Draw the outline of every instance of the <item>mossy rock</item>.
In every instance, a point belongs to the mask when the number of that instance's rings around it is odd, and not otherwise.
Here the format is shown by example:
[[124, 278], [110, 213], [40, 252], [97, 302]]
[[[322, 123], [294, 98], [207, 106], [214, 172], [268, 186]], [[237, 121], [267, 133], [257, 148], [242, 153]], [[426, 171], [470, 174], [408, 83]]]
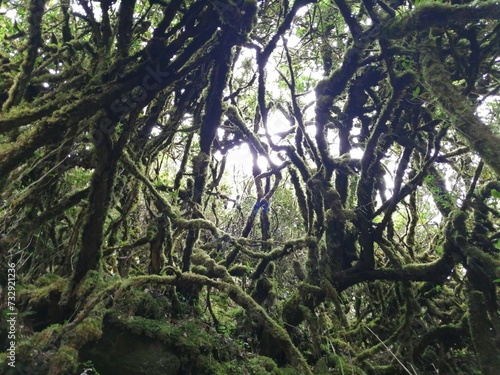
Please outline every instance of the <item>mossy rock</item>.
[[179, 358], [174, 354], [162, 343], [152, 338], [142, 335], [135, 334], [112, 326], [108, 326], [98, 342], [87, 346], [81, 351], [81, 361], [91, 360], [100, 375], [112, 375], [116, 374], [127, 375], [154, 375], [177, 374], [181, 364]]
[[153, 320], [140, 317], [126, 317], [111, 313], [105, 320], [103, 333], [99, 341], [86, 345], [80, 352], [80, 362], [91, 361], [100, 375], [112, 375], [116, 374], [135, 375], [172, 375], [185, 374], [208, 375], [239, 375], [243, 373], [255, 375], [267, 374], [280, 375], [299, 375], [293, 368], [278, 368], [277, 364], [269, 357], [255, 355], [243, 350], [238, 340], [218, 334], [202, 322], [191, 317], [180, 321]]

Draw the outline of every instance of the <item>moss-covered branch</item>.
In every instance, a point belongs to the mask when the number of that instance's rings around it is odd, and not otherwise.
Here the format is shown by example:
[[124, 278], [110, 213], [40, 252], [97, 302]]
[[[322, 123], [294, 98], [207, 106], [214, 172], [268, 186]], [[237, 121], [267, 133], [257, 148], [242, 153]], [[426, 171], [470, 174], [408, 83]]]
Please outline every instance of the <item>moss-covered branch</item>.
[[422, 1], [423, 5], [416, 7], [413, 11], [409, 11], [391, 19], [382, 26], [380, 32], [380, 36], [387, 39], [398, 39], [403, 38], [416, 31], [424, 31], [434, 27], [438, 28], [441, 27], [446, 28], [451, 24], [457, 26], [463, 26], [470, 22], [476, 22], [482, 19], [497, 20], [500, 18], [500, 6], [497, 1], [493, 1], [475, 2], [464, 5], [454, 5], [437, 1], [426, 2]]
[[21, 70], [14, 81], [14, 83], [9, 92], [9, 97], [2, 107], [2, 111], [8, 111], [11, 107], [20, 103], [24, 95], [32, 74], [38, 54], [38, 51], [42, 44], [42, 18], [46, 0], [31, 0], [29, 9], [30, 13], [29, 20], [29, 38], [26, 56], [21, 66]]
[[499, 177], [500, 175], [500, 149], [498, 146], [500, 143], [500, 137], [492, 132], [475, 114], [473, 109], [468, 103], [466, 98], [462, 96], [453, 84], [451, 80], [450, 75], [439, 58], [435, 44], [429, 36], [427, 40], [422, 44], [420, 49], [421, 55], [420, 61], [422, 68], [423, 77], [430, 91], [448, 115], [454, 128], [463, 136], [468, 143], [470, 148], [479, 154], [485, 163], [491, 167]]
[[472, 340], [478, 356], [482, 374], [487, 375], [492, 375], [497, 374], [500, 367], [500, 351], [498, 345], [494, 337], [490, 319], [488, 318], [486, 305], [484, 295], [479, 291], [471, 291], [469, 294], [469, 298], [468, 302], [470, 314], [469, 317], [469, 324]]

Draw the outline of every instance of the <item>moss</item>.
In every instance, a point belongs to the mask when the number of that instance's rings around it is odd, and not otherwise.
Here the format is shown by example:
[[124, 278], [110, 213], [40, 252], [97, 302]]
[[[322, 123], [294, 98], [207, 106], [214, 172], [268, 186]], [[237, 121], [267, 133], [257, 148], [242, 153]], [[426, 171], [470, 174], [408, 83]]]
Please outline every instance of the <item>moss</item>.
[[329, 366], [328, 366], [326, 358], [320, 358], [314, 367], [314, 369], [313, 373], [316, 375], [330, 374]]
[[262, 372], [253, 372], [251, 367], [255, 368], [253, 370], [257, 369], [261, 369], [266, 371], [266, 373], [274, 374], [278, 374], [278, 368], [276, 364], [271, 358], [261, 356], [257, 356], [259, 357], [252, 358], [248, 361], [250, 373], [253, 374], [258, 375], [264, 373]]
[[302, 293], [305, 295], [309, 295], [314, 296], [322, 292], [321, 288], [317, 286], [303, 282], [298, 284], [298, 287], [301, 293]]
[[302, 304], [302, 300], [300, 294], [296, 291], [292, 296], [283, 303], [283, 317], [284, 321], [291, 325], [298, 325], [302, 321], [303, 321], [309, 310]]
[[0, 373], [6, 375], [17, 375], [18, 373], [17, 369], [10, 366], [9, 366], [7, 357], [7, 353], [0, 353]]
[[65, 281], [65, 279], [57, 275], [48, 273], [42, 276], [36, 280], [34, 284], [38, 288], [48, 286], [54, 284], [60, 284]]
[[263, 356], [253, 356], [253, 357], [236, 361], [234, 360], [229, 362], [215, 363], [210, 367], [210, 374], [225, 375], [239, 375], [243, 373], [250, 375], [260, 375], [264, 374], [279, 375], [298, 375], [299, 373], [294, 369], [289, 367], [283, 368], [278, 368], [277, 364], [270, 358]]
[[127, 316], [137, 315], [145, 318], [156, 319], [160, 319], [164, 317], [166, 311], [170, 310], [171, 305], [168, 299], [164, 295], [154, 296], [150, 293], [135, 289], [130, 289], [118, 299], [117, 297], [114, 309]]
[[49, 372], [52, 375], [73, 375], [76, 371], [78, 367], [79, 363], [78, 358], [78, 352], [75, 348], [65, 345], [59, 348], [59, 349], [51, 359], [50, 361]]
[[202, 275], [208, 275], [208, 270], [205, 266], [199, 265], [193, 265], [191, 269], [192, 272], [195, 273]]
[[240, 277], [242, 277], [246, 275], [250, 272], [247, 266], [243, 265], [233, 265], [228, 271], [231, 276]]
[[25, 353], [29, 358], [29, 352], [36, 348], [44, 349], [52, 343], [59, 332], [62, 326], [56, 324], [49, 327], [40, 332], [37, 332], [26, 341], [22, 342], [17, 348], [18, 352], [17, 353], [23, 358]]
[[271, 296], [273, 288], [273, 282], [267, 277], [263, 277], [258, 280], [257, 281], [254, 290], [253, 290], [251, 295], [254, 300], [259, 304], [263, 304], [266, 299]]
[[68, 280], [64, 278], [54, 275], [49, 274], [42, 277], [36, 281], [34, 286], [26, 286], [26, 289], [22, 290], [19, 294], [19, 299], [22, 300], [28, 299], [28, 300], [31, 305], [46, 301], [49, 301], [54, 293], [61, 294], [67, 290], [68, 284]]
[[326, 357], [323, 357], [319, 359], [314, 367], [313, 373], [316, 375], [331, 375], [329, 374], [342, 375], [346, 374], [353, 375], [366, 375], [366, 373], [360, 368], [346, 362], [343, 358], [335, 354], [331, 354]]
[[257, 375], [267, 374], [276, 375], [297, 375], [301, 374], [291, 367], [278, 368], [277, 364], [270, 358], [263, 356], [252, 356], [251, 358], [231, 359], [233, 360], [222, 362], [214, 361], [212, 360], [207, 366], [202, 374], [231, 375], [242, 375], [240, 374]]
[[131, 317], [124, 319], [114, 314], [112, 318], [113, 323], [118, 323], [118, 325], [137, 335], [144, 336], [157, 340], [170, 347], [176, 348], [177, 354], [195, 355], [200, 354], [200, 348], [205, 347], [211, 347], [214, 343], [211, 337], [204, 330], [200, 330], [200, 326], [193, 321], [188, 321], [176, 323], [164, 322], [156, 320], [147, 319], [140, 317]]
[[296, 370], [296, 369], [292, 367], [287, 366], [279, 369], [279, 374], [282, 375], [300, 375], [301, 373]]
[[134, 317], [122, 318], [114, 314], [110, 316], [109, 324], [116, 329], [132, 333], [138, 340], [142, 340], [146, 337], [162, 343], [166, 349], [178, 358], [181, 371], [199, 374], [236, 375], [241, 374], [244, 368], [248, 374], [273, 374], [278, 375], [282, 373], [272, 359], [264, 356], [255, 356], [247, 359], [243, 357], [250, 354], [245, 352], [243, 343], [228, 336], [216, 334], [195, 320], [173, 321], [168, 322]]
[[87, 296], [92, 293], [92, 291], [100, 289], [99, 287], [106, 286], [104, 281], [102, 272], [94, 270], [90, 270], [86, 275], [79, 286], [77, 292], [77, 296], [82, 297]]
[[438, 54], [436, 53], [437, 49], [432, 41], [432, 36], [429, 36], [425, 42], [420, 44], [420, 63], [422, 67], [422, 74], [431, 94], [435, 97], [437, 102], [447, 114], [450, 118], [453, 126], [467, 142], [470, 148], [478, 153], [484, 162], [492, 168], [497, 175], [500, 175], [500, 151], [497, 146], [500, 140], [475, 114], [473, 109], [453, 84], [448, 72], [442, 63]]
[[472, 340], [481, 368], [483, 374], [492, 374], [496, 373], [500, 367], [500, 351], [495, 342], [495, 339], [493, 333], [493, 326], [488, 316], [484, 294], [478, 291], [473, 291], [469, 293], [469, 317], [468, 321]]
[[[402, 38], [417, 30], [421, 30], [428, 29], [433, 26], [449, 24], [462, 24], [474, 14], [474, 17], [477, 17], [477, 11], [476, 7], [471, 7], [467, 5], [460, 6], [456, 5], [442, 3], [438, 1], [420, 1], [414, 11], [402, 12], [398, 11], [398, 15], [391, 19], [389, 19], [381, 30], [381, 35], [386, 38], [393, 39], [397, 39]], [[488, 12], [488, 7], [494, 7], [494, 2], [485, 3], [481, 12]]]
[[88, 317], [81, 322], [64, 337], [64, 341], [66, 344], [78, 349], [80, 349], [84, 345], [90, 342], [98, 340], [102, 334], [102, 329], [103, 317], [96, 314]]
[[475, 266], [480, 269], [489, 277], [492, 279], [500, 278], [500, 266], [499, 261], [489, 254], [486, 253], [475, 247], [469, 246], [466, 251], [466, 254], [468, 258], [469, 267], [471, 266]]
[[[57, 324], [53, 324], [42, 331], [36, 333], [27, 340], [19, 342], [16, 348], [16, 367], [24, 370], [28, 373], [35, 372], [30, 370], [31, 369], [45, 369], [47, 368], [50, 357], [54, 352], [53, 348], [59, 334], [63, 326]], [[44, 370], [40, 370], [41, 374]]]

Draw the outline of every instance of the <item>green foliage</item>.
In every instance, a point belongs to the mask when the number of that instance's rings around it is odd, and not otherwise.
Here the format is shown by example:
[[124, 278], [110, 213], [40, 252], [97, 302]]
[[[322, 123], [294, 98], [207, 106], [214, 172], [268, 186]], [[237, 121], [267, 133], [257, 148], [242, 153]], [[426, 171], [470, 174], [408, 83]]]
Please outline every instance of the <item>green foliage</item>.
[[495, 244], [494, 242], [494, 246], [495, 248], [500, 250], [500, 240], [498, 240]]
[[499, 199], [500, 197], [500, 191], [496, 190], [497, 189], [492, 189], [491, 192], [492, 197], [497, 198], [495, 199]]
[[[83, 371], [81, 375], [94, 375], [100, 375], [96, 368], [91, 360], [88, 360], [82, 363], [81, 362], [81, 366]], [[87, 371], [90, 371], [90, 373], [88, 374], [87, 373]]]
[[442, 245], [437, 245], [439, 246], [436, 246], [435, 250], [438, 255], [442, 256], [444, 253], [444, 249]]

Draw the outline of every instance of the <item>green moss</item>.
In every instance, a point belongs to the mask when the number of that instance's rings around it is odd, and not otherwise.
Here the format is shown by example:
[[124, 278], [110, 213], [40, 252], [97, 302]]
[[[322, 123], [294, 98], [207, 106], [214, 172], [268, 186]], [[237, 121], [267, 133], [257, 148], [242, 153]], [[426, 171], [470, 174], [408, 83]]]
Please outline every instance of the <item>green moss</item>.
[[16, 348], [16, 367], [25, 371], [25, 373], [34, 373], [34, 368], [42, 374], [44, 370], [48, 372], [48, 362], [50, 358], [54, 353], [53, 347], [62, 328], [61, 325], [56, 324], [46, 328], [42, 331], [36, 333], [27, 340], [19, 342]]
[[194, 355], [199, 354], [200, 348], [214, 346], [213, 338], [203, 330], [200, 330], [200, 326], [193, 321], [187, 321], [175, 323], [157, 321], [136, 316], [123, 319], [115, 315], [112, 319], [114, 323], [118, 323], [120, 326], [137, 335], [146, 336], [159, 341], [168, 346], [176, 348], [177, 354], [185, 354]]
[[171, 305], [168, 299], [162, 296], [156, 297], [150, 293], [135, 289], [130, 289], [118, 299], [115, 301], [115, 310], [120, 312], [127, 316], [137, 315], [145, 318], [156, 319], [160, 319], [164, 317], [166, 311], [170, 310]]
[[243, 374], [254, 375], [270, 374], [275, 375], [299, 375], [299, 373], [294, 369], [290, 367], [282, 368], [278, 368], [275, 362], [270, 358], [263, 356], [254, 356], [250, 358], [238, 360], [233, 360], [226, 362], [213, 362], [210, 366], [209, 374], [226, 375], [239, 375]]
[[102, 327], [103, 317], [96, 314], [92, 316], [88, 317], [81, 322], [64, 337], [64, 341], [66, 344], [78, 349], [82, 347], [86, 344], [90, 342], [98, 340], [102, 334]]
[[64, 278], [54, 275], [49, 274], [42, 277], [36, 281], [34, 286], [26, 286], [26, 288], [19, 291], [19, 299], [22, 300], [28, 299], [28, 300], [31, 305], [44, 301], [50, 301], [50, 296], [56, 293], [62, 293], [67, 290], [68, 284], [68, 280]]
[[87, 296], [93, 292], [91, 291], [97, 290], [101, 287], [104, 287], [105, 285], [102, 272], [94, 270], [90, 270], [86, 275], [82, 282], [79, 286], [77, 292], [77, 296], [82, 297]]
[[[250, 374], [260, 375], [264, 372], [260, 370], [264, 370], [266, 373], [275, 374], [279, 374], [277, 365], [271, 358], [260, 356], [251, 358], [248, 362]], [[259, 369], [259, 372], [255, 371]]]
[[192, 270], [193, 273], [204, 275], [208, 275], [208, 269], [205, 267], [201, 265], [193, 265], [191, 270]]
[[59, 284], [64, 283], [65, 279], [57, 275], [48, 273], [42, 276], [36, 280], [34, 284], [39, 288], [42, 287], [48, 286], [54, 284]]
[[249, 272], [247, 266], [243, 265], [233, 265], [229, 270], [229, 274], [233, 276], [240, 277], [247, 275]]
[[27, 340], [20, 343], [17, 348], [17, 353], [19, 356], [19, 358], [30, 358], [30, 352], [35, 349], [44, 349], [53, 343], [57, 336], [60, 332], [62, 326], [58, 324], [55, 324], [48, 327], [41, 332], [37, 332]]
[[51, 359], [50, 362], [49, 373], [52, 375], [73, 375], [76, 371], [79, 365], [78, 358], [78, 351], [74, 348], [66, 345], [59, 348], [59, 349]]
[[10, 375], [15, 375], [17, 374], [17, 370], [14, 368], [8, 365], [7, 353], [0, 353], [0, 372], [1, 374]]
[[308, 313], [308, 309], [302, 304], [302, 300], [300, 294], [296, 291], [288, 300], [284, 301], [282, 310], [284, 319], [288, 324], [295, 325], [301, 322]]
[[493, 325], [487, 314], [487, 308], [484, 294], [478, 291], [471, 291], [469, 294], [469, 318], [468, 320], [471, 337], [480, 365], [483, 374], [493, 374], [497, 372], [500, 367], [500, 351], [495, 342], [495, 338], [492, 332], [492, 327]]
[[160, 342], [179, 359], [181, 368], [196, 374], [239, 375], [244, 367], [247, 374], [273, 374], [278, 375], [282, 373], [272, 359], [262, 356], [253, 356], [244, 360], [243, 356], [249, 355], [245, 350], [242, 342], [222, 334], [217, 334], [211, 330], [207, 330], [206, 326], [195, 320], [173, 321], [168, 322], [141, 318], [136, 316], [124, 319], [114, 314], [110, 318], [110, 323], [118, 328], [143, 337], [145, 336]]
[[300, 375], [295, 369], [289, 367], [283, 368], [278, 368], [277, 364], [270, 358], [263, 356], [255, 356], [245, 360], [225, 362], [215, 362], [210, 367], [210, 374], [225, 375], [239, 375], [243, 373], [250, 375], [260, 375], [264, 374], [279, 375]]
[[486, 253], [475, 247], [469, 246], [466, 251], [466, 254], [468, 258], [469, 268], [471, 265], [479, 269], [485, 274], [492, 279], [495, 279], [500, 277], [499, 261], [489, 254]]
[[302, 374], [295, 369], [295, 368], [287, 366], [288, 367], [280, 368], [279, 370], [279, 374], [282, 375], [298, 375]]

